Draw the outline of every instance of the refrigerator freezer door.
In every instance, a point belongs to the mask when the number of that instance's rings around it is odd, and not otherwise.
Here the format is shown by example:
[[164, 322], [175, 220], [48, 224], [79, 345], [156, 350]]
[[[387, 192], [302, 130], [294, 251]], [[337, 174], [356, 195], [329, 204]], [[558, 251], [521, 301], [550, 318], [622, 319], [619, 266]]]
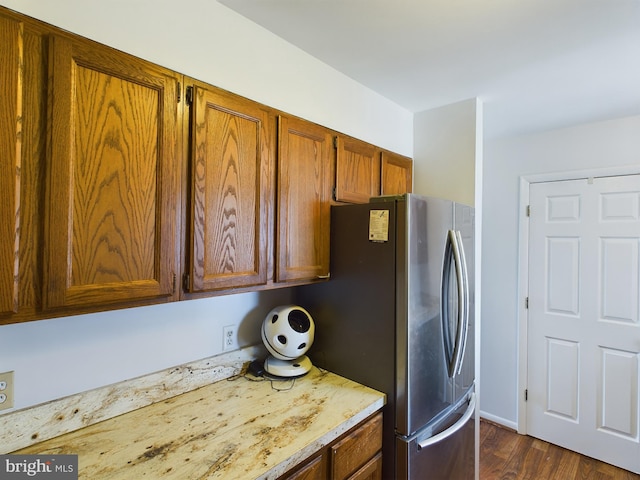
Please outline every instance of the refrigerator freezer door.
[[439, 428], [424, 434], [419, 433], [411, 438], [396, 437], [397, 459], [397, 467], [396, 478], [412, 480], [472, 480], [475, 476], [475, 423], [474, 416], [476, 404], [475, 394], [471, 393], [468, 402], [464, 402], [462, 406], [448, 417], [439, 423]]

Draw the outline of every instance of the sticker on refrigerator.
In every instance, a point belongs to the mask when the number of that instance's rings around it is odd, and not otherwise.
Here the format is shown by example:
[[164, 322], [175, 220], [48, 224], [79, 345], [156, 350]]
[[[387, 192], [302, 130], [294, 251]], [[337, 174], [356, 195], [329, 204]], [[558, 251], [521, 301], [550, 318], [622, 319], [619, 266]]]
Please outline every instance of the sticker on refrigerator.
[[369, 229], [369, 240], [376, 242], [388, 242], [389, 222], [389, 210], [370, 210]]

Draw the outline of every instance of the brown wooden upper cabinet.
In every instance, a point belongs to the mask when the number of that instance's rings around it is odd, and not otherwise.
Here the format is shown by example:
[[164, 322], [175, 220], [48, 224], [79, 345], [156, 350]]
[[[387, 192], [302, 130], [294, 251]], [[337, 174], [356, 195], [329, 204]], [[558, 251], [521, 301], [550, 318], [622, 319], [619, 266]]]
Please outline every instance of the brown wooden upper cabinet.
[[399, 154], [383, 151], [381, 154], [381, 195], [394, 195], [408, 193], [412, 192], [412, 160]]
[[340, 202], [367, 203], [370, 197], [380, 195], [380, 150], [371, 144], [355, 139], [337, 136], [335, 140], [336, 152], [335, 200]]
[[412, 160], [407, 157], [380, 149], [368, 143], [355, 139], [338, 136], [335, 139], [336, 155], [335, 188], [335, 200], [339, 202], [360, 203], [367, 203], [371, 197], [382, 195], [394, 195], [412, 192]]
[[16, 312], [18, 307], [18, 246], [20, 202], [19, 197], [21, 160], [22, 94], [23, 28], [20, 22], [0, 16], [0, 153], [0, 222], [0, 313]]
[[282, 115], [278, 119], [277, 192], [276, 282], [305, 280], [325, 278], [329, 275], [329, 241], [331, 181], [332, 176], [331, 163], [333, 148], [331, 132], [327, 128], [299, 119]]
[[187, 284], [190, 292], [197, 292], [260, 285], [267, 283], [268, 189], [268, 141], [267, 134], [268, 112], [259, 104], [208, 86], [196, 84], [186, 95], [191, 98], [191, 206], [189, 272]]
[[171, 297], [175, 289], [176, 232], [179, 195], [178, 177], [181, 171], [176, 150], [178, 75], [149, 63], [92, 42], [53, 34], [49, 41], [49, 95], [47, 197], [45, 220], [44, 279], [44, 308], [99, 305]]

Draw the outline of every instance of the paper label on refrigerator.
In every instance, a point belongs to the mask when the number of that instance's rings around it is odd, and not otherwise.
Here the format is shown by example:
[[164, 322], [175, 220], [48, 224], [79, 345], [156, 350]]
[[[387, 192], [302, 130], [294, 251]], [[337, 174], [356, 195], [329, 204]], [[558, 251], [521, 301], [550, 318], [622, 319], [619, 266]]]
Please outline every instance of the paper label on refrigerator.
[[389, 210], [370, 210], [369, 229], [369, 240], [377, 242], [388, 242], [389, 222]]

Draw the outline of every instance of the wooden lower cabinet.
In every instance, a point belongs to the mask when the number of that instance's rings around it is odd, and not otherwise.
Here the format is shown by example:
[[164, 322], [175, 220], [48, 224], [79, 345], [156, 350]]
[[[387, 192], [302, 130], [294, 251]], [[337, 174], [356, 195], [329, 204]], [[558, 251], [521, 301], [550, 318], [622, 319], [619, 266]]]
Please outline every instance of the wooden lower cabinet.
[[329, 445], [320, 450], [317, 454], [295, 467], [280, 478], [285, 480], [380, 480], [382, 476], [382, 412], [377, 412]]

